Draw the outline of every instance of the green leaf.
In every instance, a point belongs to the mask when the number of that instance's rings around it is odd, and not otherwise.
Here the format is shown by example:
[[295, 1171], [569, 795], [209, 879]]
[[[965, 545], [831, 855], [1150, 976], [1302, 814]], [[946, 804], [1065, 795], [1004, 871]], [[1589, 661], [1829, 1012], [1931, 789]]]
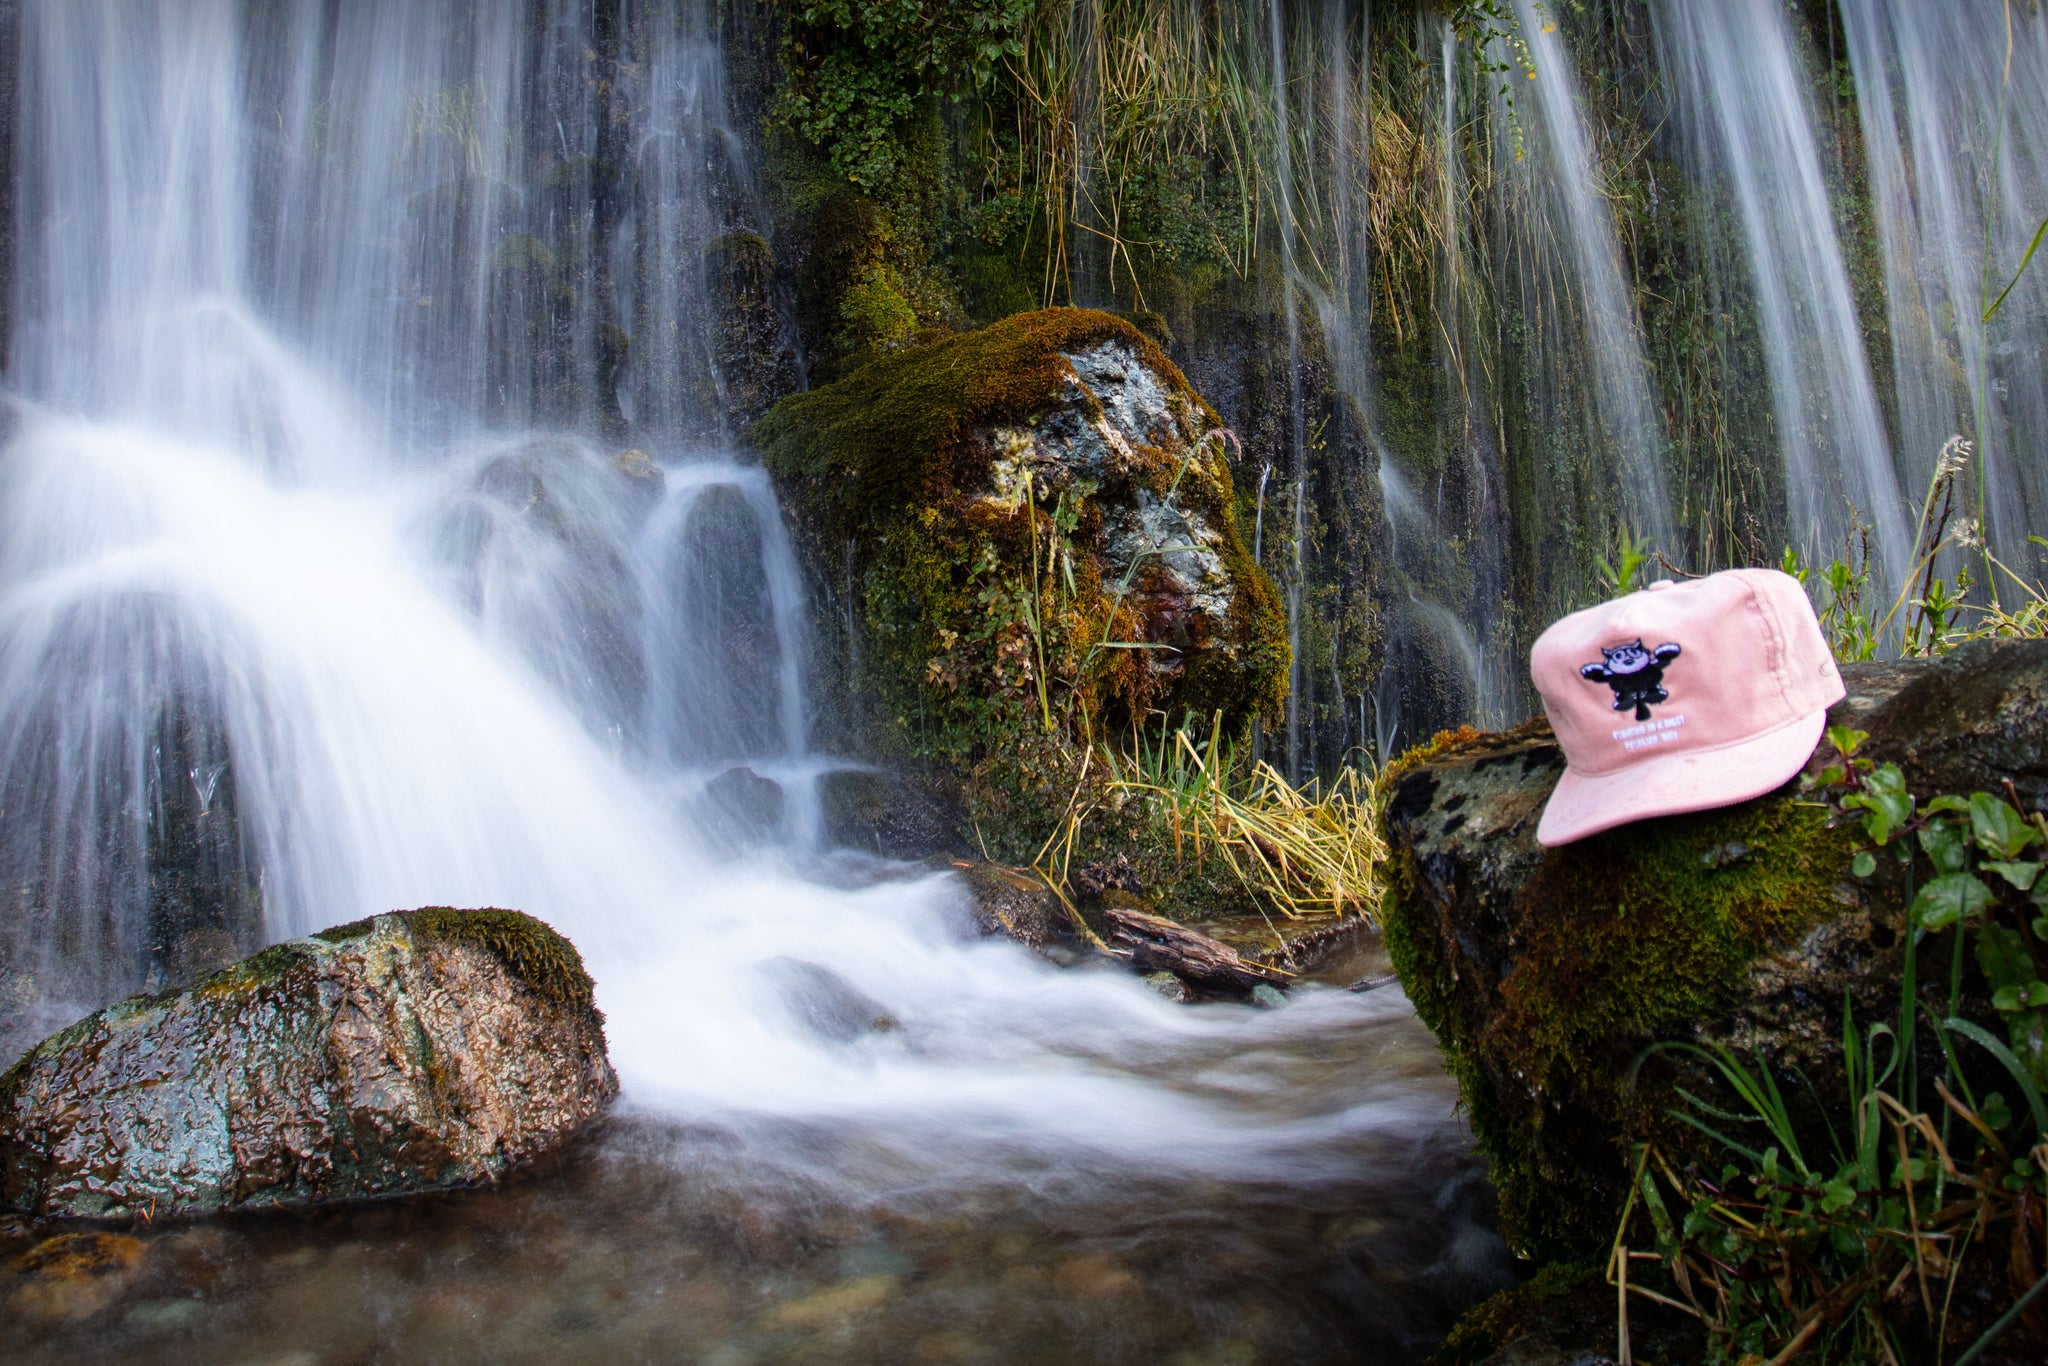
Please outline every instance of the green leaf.
[[1896, 765], [1885, 764], [1865, 777], [1864, 790], [1845, 799], [1844, 806], [1865, 809], [1864, 827], [1874, 842], [1881, 845], [1887, 843], [1897, 829], [1911, 820], [1915, 806], [1914, 798], [1905, 789], [1904, 780]]
[[1982, 869], [1996, 874], [2022, 892], [2032, 888], [2041, 871], [2042, 865], [2034, 861], [1993, 861], [1981, 864]]
[[1830, 745], [1845, 757], [1853, 756], [1861, 746], [1869, 737], [1869, 733], [1846, 726], [1832, 726], [1827, 728], [1826, 737]]
[[1985, 1096], [1978, 1108], [1978, 1115], [1993, 1131], [2001, 1131], [2009, 1125], [2012, 1117], [2009, 1108], [2001, 1093], [1993, 1092]]
[[2048, 1004], [2048, 983], [2037, 980], [2028, 984], [2021, 992], [2022, 1004], [2030, 1008], [2037, 1008]]
[[1877, 865], [1875, 855], [1867, 850], [1857, 854], [1852, 861], [1851, 870], [1854, 875], [1860, 878], [1870, 877], [1875, 871]]
[[1969, 862], [1969, 851], [1962, 829], [1954, 823], [1946, 821], [1936, 821], [1922, 827], [1918, 833], [1919, 842], [1940, 874], [1955, 874], [1965, 872]]
[[2013, 289], [2048, 233], [2048, 218], [2044, 218], [2010, 279], [1994, 301], [1985, 310], [1980, 321], [1988, 324], [1998, 312]]
[[1996, 989], [1991, 997], [1994, 1008], [2002, 1012], [2014, 1012], [2022, 1009], [2021, 988], [2014, 985], [2008, 985]]
[[1994, 858], [2011, 860], [2041, 837], [2039, 833], [2007, 802], [1988, 793], [1978, 792], [1970, 796], [1972, 830], [1979, 847]]
[[1846, 780], [1846, 770], [1840, 764], [1824, 768], [1818, 775], [1818, 782], [1824, 787], [1840, 785]]
[[1975, 937], [1975, 957], [1987, 980], [1995, 988], [2010, 988], [2016, 992], [2034, 979], [2036, 974], [2032, 958], [2018, 932], [1994, 923], [1981, 926]]
[[1951, 873], [1936, 878], [1924, 885], [1916, 896], [1911, 909], [1912, 918], [1916, 924], [1930, 931], [1940, 931], [1968, 917], [1980, 914], [1992, 904], [1992, 896], [1979, 878], [1967, 873]]
[[1968, 1021], [1952, 1017], [1943, 1022], [1943, 1027], [1976, 1043], [2001, 1063], [2014, 1078], [2028, 1104], [2037, 1134], [2048, 1135], [2048, 1105], [2031, 1075], [2009, 1048], [1980, 1027]]
[[1822, 1209], [1828, 1213], [1835, 1213], [1853, 1203], [1857, 1194], [1854, 1188], [1849, 1182], [1842, 1180], [1835, 1180], [1824, 1183], [1822, 1187], [1823, 1196], [1821, 1204]]

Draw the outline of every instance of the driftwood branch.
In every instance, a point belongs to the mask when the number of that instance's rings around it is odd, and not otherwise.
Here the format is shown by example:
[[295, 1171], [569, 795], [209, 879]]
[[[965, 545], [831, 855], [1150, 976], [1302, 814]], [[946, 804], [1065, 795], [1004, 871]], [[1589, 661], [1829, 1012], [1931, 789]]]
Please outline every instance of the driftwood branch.
[[1128, 957], [1133, 967], [1142, 972], [1165, 971], [1199, 987], [1245, 992], [1258, 985], [1284, 986], [1290, 979], [1286, 973], [1246, 959], [1226, 944], [1159, 916], [1121, 906], [1104, 905], [1095, 913], [1108, 922], [1104, 937], [1113, 953]]

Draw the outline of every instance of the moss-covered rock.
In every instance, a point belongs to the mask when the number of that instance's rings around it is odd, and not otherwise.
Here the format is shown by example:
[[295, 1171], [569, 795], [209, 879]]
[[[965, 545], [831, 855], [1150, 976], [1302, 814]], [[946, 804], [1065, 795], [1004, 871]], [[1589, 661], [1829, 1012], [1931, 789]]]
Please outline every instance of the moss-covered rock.
[[513, 911], [430, 908], [360, 921], [264, 950], [181, 992], [129, 998], [49, 1038], [0, 1077], [0, 1209], [32, 1216], [122, 1217], [300, 1204], [488, 1182], [560, 1143], [597, 1116], [617, 1090], [589, 977], [570, 942], [534, 918]]
[[744, 431], [779, 399], [799, 388], [799, 365], [777, 286], [775, 251], [763, 237], [749, 232], [734, 232], [715, 239], [706, 247], [703, 266], [714, 313], [712, 324], [713, 361], [723, 411], [733, 430]]
[[1076, 741], [1112, 734], [1151, 712], [1222, 714], [1230, 727], [1280, 712], [1289, 658], [1280, 601], [1240, 540], [1234, 491], [1215, 415], [1147, 336], [1108, 313], [1042, 309], [869, 363], [842, 382], [783, 401], [753, 431], [792, 511], [824, 606], [820, 658], [830, 691], [853, 702], [833, 743], [877, 758], [931, 762], [974, 777], [975, 817], [994, 839], [1041, 840], [1071, 789]]
[[[1392, 774], [1386, 816], [1392, 886], [1386, 913], [1387, 944], [1417, 1011], [1439, 1037], [1500, 1191], [1503, 1229], [1520, 1249], [1546, 1259], [1599, 1259], [1614, 1235], [1630, 1143], [1649, 1137], [1680, 1151], [1700, 1141], [1668, 1116], [1684, 1065], [1665, 1056], [1641, 1066], [1646, 1047], [1667, 1039], [1726, 1045], [1774, 1067], [1815, 1131], [1816, 1152], [1828, 1148], [1816, 1099], [1838, 1091], [1844, 1002], [1862, 1023], [1897, 1018], [1910, 874], [1887, 859], [1873, 880], [1848, 875], [1859, 833], [1836, 825], [1811, 785], [1824, 754], [1777, 793], [1723, 810], [1641, 822], [1552, 851], [1535, 844], [1534, 829], [1564, 761], [1541, 720], [1504, 734], [1451, 736]], [[1900, 762], [1914, 790], [1930, 793], [2015, 779], [2026, 795], [2048, 778], [2048, 642], [1983, 643], [1931, 664], [1844, 667], [1851, 694], [1830, 717], [1872, 732], [1869, 753]], [[1943, 938], [1922, 945], [1926, 990], [1945, 995], [1949, 946]]]

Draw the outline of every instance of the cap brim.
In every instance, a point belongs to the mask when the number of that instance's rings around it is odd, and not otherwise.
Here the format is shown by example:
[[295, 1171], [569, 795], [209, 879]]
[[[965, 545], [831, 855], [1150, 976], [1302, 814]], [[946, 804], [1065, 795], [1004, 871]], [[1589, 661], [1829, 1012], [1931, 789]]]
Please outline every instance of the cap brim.
[[1544, 810], [1535, 838], [1544, 846], [1558, 846], [1644, 819], [1720, 808], [1774, 791], [1804, 767], [1826, 728], [1825, 708], [1757, 737], [1709, 751], [1677, 753], [1637, 762], [1608, 775], [1585, 775], [1567, 767]]

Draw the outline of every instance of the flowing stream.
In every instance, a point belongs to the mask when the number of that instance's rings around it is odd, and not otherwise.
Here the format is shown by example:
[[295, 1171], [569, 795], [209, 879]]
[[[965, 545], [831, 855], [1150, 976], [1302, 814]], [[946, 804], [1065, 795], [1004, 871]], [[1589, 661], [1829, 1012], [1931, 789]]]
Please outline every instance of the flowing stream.
[[[747, 146], [729, 131], [719, 29], [703, 8], [369, 0], [244, 5], [230, 0], [29, 0], [18, 8], [17, 261], [0, 496], [0, 1057], [121, 993], [181, 980], [265, 942], [416, 904], [512, 905], [550, 920], [584, 951], [625, 1088], [618, 1119], [550, 1178], [504, 1191], [284, 1220], [140, 1231], [147, 1255], [99, 1301], [36, 1301], [0, 1329], [7, 1356], [322, 1361], [386, 1359], [985, 1360], [1406, 1360], [1506, 1270], [1434, 1047], [1397, 992], [1301, 988], [1281, 1010], [1172, 1006], [1123, 973], [1059, 971], [1013, 946], [970, 939], [955, 878], [820, 850], [802, 678], [803, 592], [770, 485], [727, 446], [702, 253], [722, 233], [762, 227]], [[777, 815], [749, 830], [718, 793], [736, 765], [778, 787]], [[848, 1004], [895, 1020], [886, 1034], [835, 1029]]]

